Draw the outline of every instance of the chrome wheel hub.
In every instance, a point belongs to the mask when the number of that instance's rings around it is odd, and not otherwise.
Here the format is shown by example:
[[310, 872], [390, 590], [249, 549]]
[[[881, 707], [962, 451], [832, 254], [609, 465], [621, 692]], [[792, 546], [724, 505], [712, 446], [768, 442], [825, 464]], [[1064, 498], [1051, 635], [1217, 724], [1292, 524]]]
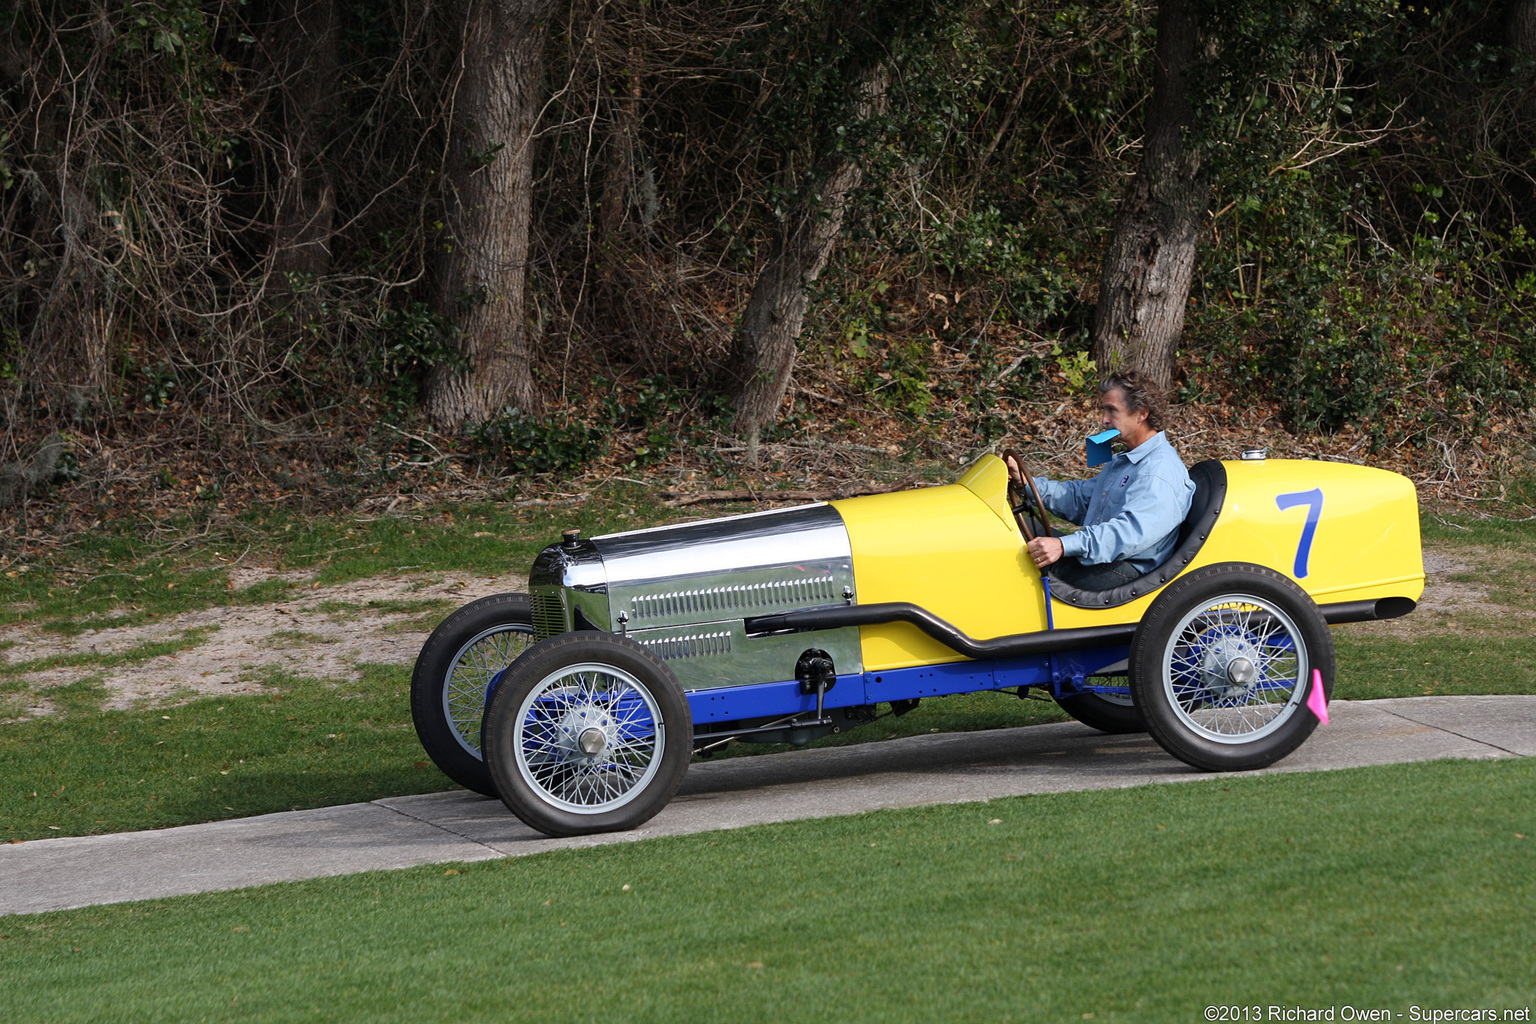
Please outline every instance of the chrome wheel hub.
[[1244, 636], [1225, 636], [1213, 640], [1202, 653], [1199, 670], [1202, 681], [1212, 702], [1240, 702], [1246, 699], [1249, 687], [1258, 675], [1253, 659], [1256, 655], [1253, 644]]
[[555, 745], [566, 758], [573, 761], [592, 761], [600, 758], [615, 739], [616, 727], [611, 714], [601, 707], [591, 703], [565, 709], [558, 722], [555, 732]]
[[577, 745], [582, 753], [590, 757], [597, 757], [605, 751], [609, 743], [608, 734], [601, 728], [593, 726], [582, 730], [577, 739]]

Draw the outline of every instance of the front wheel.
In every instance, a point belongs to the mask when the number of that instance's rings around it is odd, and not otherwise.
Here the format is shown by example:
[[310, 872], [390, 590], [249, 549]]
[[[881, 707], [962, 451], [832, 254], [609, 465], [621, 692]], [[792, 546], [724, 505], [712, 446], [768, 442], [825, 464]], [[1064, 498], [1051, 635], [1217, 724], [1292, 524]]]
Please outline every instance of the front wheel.
[[489, 689], [499, 673], [533, 643], [533, 625], [528, 595], [505, 593], [483, 597], [456, 610], [435, 629], [419, 653], [412, 676], [411, 711], [418, 737], [429, 757], [455, 783], [488, 797], [498, 795], [481, 754], [481, 726]]
[[1214, 771], [1248, 770], [1266, 767], [1293, 751], [1308, 737], [1318, 722], [1305, 705], [1315, 671], [1320, 675], [1325, 695], [1331, 694], [1335, 654], [1326, 621], [1308, 595], [1291, 580], [1267, 568], [1245, 563], [1224, 563], [1203, 568], [1177, 580], [1159, 595], [1138, 627], [1130, 646], [1129, 679], [1133, 699], [1154, 738], [1172, 755], [1199, 769]]
[[665, 806], [680, 784], [691, 756], [692, 724], [689, 706], [671, 670], [659, 658], [631, 640], [602, 632], [584, 631], [553, 637], [531, 647], [501, 679], [488, 706], [482, 738], [487, 767], [505, 805], [530, 827], [556, 837], [633, 829], [651, 818]]

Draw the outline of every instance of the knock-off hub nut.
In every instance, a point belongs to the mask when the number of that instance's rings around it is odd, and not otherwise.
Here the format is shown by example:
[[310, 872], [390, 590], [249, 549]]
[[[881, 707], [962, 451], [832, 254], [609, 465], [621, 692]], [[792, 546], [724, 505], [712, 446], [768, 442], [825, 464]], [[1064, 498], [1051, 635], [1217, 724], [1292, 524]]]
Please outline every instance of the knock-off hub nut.
[[601, 753], [607, 746], [607, 737], [602, 729], [595, 727], [589, 727], [581, 731], [577, 739], [578, 746], [586, 756], [595, 756]]

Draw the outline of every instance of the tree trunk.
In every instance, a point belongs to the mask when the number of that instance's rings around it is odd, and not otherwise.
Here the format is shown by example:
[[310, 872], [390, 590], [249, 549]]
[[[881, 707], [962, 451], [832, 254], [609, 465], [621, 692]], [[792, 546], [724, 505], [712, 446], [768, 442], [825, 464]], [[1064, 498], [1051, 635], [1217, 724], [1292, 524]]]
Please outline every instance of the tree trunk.
[[1505, 18], [1505, 42], [1508, 47], [1526, 56], [1536, 56], [1536, 0], [1509, 0], [1506, 7]]
[[638, 131], [641, 82], [638, 46], [627, 49], [628, 63], [620, 73], [622, 85], [609, 100], [610, 120], [604, 155], [605, 168], [599, 205], [597, 242], [605, 267], [609, 262], [608, 257], [617, 244], [618, 236], [628, 209], [634, 162], [635, 142]]
[[277, 81], [282, 150], [278, 154], [277, 202], [270, 261], [273, 285], [279, 292], [287, 291], [294, 277], [320, 278], [331, 268], [330, 242], [336, 213], [334, 190], [322, 155], [335, 110], [340, 78], [337, 45], [338, 22], [334, 0], [278, 0], [268, 37], [268, 47]]
[[[757, 439], [762, 427], [775, 419], [787, 389], [796, 353], [796, 346], [808, 301], [807, 288], [817, 280], [841, 231], [849, 196], [862, 180], [862, 167], [854, 158], [845, 156], [832, 165], [815, 191], [808, 190], [784, 226], [750, 296], [734, 336], [730, 362], [738, 378], [733, 429], [748, 440], [749, 461], [754, 461]], [[860, 121], [885, 111], [888, 72], [883, 65], [876, 65], [861, 77], [853, 118]]]
[[427, 381], [426, 404], [429, 416], [439, 428], [454, 429], [468, 420], [488, 420], [507, 404], [524, 412], [536, 412], [539, 404], [531, 372], [525, 299], [529, 250], [534, 147], [532, 136], [540, 105], [546, 25], [554, 6], [553, 0], [465, 0], [459, 90], [452, 109], [449, 184], [443, 254], [438, 268], [435, 308], [458, 325], [465, 366], [437, 365]]
[[1158, 11], [1153, 92], [1148, 111], [1140, 164], [1123, 197], [1106, 251], [1092, 333], [1093, 355], [1101, 371], [1134, 369], [1151, 375], [1166, 389], [1171, 383], [1196, 256], [1196, 245], [1208, 206], [1208, 183], [1199, 154], [1187, 149], [1184, 135], [1192, 122], [1186, 74], [1197, 50], [1197, 25], [1192, 0], [1164, 0]]

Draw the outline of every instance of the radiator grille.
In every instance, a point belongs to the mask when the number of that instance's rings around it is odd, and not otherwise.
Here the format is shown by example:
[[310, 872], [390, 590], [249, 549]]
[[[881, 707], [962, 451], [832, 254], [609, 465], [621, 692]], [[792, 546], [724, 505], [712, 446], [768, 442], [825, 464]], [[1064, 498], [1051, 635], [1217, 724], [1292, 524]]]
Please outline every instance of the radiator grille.
[[555, 594], [534, 594], [531, 598], [531, 607], [535, 638], [541, 640], [565, 632], [564, 615], [559, 596]]

